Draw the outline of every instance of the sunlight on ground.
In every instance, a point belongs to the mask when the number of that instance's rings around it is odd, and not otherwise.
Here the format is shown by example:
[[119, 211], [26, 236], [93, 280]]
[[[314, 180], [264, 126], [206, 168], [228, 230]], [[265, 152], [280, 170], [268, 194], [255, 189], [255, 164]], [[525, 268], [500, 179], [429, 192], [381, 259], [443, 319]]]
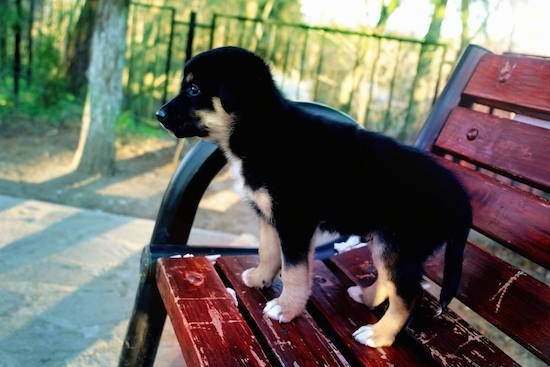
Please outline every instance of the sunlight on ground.
[[[113, 215], [31, 200], [23, 201], [2, 197], [4, 210], [0, 210], [0, 247], [3, 251], [3, 270], [0, 274], [0, 286], [6, 307], [13, 307], [10, 312], [0, 313], [0, 365], [114, 365], [118, 357], [138, 277], [139, 252], [149, 236], [153, 226], [152, 221]], [[63, 346], [52, 351], [51, 345]]]
[[[136, 176], [123, 180], [119, 180], [105, 187], [96, 190], [96, 193], [105, 196], [124, 197], [137, 199], [146, 198], [163, 192], [167, 187], [155, 187], [149, 184], [149, 181], [153, 180], [157, 170], [164, 170], [173, 169], [173, 164], [168, 164], [157, 168], [154, 171], [146, 172]], [[129, 189], [130, 186], [133, 189]]]
[[[0, 312], [0, 365], [27, 366], [47, 365], [66, 366], [98, 366], [115, 365], [119, 355], [139, 276], [139, 253], [148, 240], [154, 225], [153, 221], [37, 201], [0, 196], [0, 249], [4, 255], [1, 259], [0, 286], [4, 312]], [[197, 245], [218, 244], [257, 246], [257, 241], [253, 236], [245, 234], [238, 236], [195, 228], [191, 231], [190, 242]], [[164, 336], [156, 366], [180, 365], [180, 348], [173, 333]], [[52, 350], [51, 345], [64, 346]]]
[[[66, 186], [66, 189], [78, 189], [87, 186], [91, 184], [97, 180], [100, 179], [100, 175], [96, 174], [88, 177], [83, 178], [82, 180], [76, 181]], [[49, 179], [53, 179], [55, 177], [53, 177]]]
[[232, 190], [226, 189], [227, 190], [220, 191], [207, 196], [201, 201], [199, 206], [201, 209], [205, 209], [214, 211], [222, 213], [227, 211], [231, 207], [241, 201], [240, 195], [239, 195]]
[[151, 137], [152, 138], [140, 139], [132, 139], [130, 142], [128, 141], [117, 140], [115, 144], [116, 148], [116, 160], [127, 160], [139, 157], [140, 156], [167, 148], [170, 148], [175, 146], [174, 140], [168, 139], [162, 139]]
[[[2, 235], [2, 240], [0, 243], [0, 248], [6, 245], [37, 233], [43, 230], [44, 226], [51, 226], [73, 215], [80, 210], [76, 208], [66, 207], [62, 210], [58, 210], [61, 207], [53, 204], [45, 206], [36, 201], [28, 200], [20, 204], [4, 210], [0, 211], [0, 232]], [[19, 228], [17, 231], [11, 230], [15, 227]]]

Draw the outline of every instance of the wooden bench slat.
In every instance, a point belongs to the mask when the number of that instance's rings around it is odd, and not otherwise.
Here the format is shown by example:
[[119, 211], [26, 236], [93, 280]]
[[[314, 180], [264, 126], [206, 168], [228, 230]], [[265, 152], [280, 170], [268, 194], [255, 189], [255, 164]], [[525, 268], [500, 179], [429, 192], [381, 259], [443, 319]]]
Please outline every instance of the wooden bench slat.
[[547, 119], [550, 119], [550, 93], [542, 93], [541, 91], [547, 90], [550, 83], [550, 59], [539, 57], [529, 57], [514, 55], [504, 55], [484, 54], [479, 62], [463, 93], [467, 100], [477, 102], [504, 109], [510, 111]]
[[266, 366], [270, 363], [261, 346], [237, 308], [211, 264], [206, 258], [198, 257], [187, 259], [160, 259], [157, 263], [157, 283], [180, 344], [187, 366]]
[[[547, 363], [550, 363], [550, 330], [547, 323], [550, 318], [550, 287], [509, 264], [474, 245], [468, 242], [465, 251], [461, 284], [457, 297], [470, 308], [500, 329]], [[443, 264], [443, 254], [439, 253], [427, 262], [425, 269], [428, 276], [441, 285]]]
[[506, 354], [454, 312], [450, 310], [443, 313], [438, 317], [433, 316], [439, 311], [439, 301], [429, 294], [425, 293], [417, 310], [406, 328], [407, 332], [416, 338], [431, 355], [433, 359], [439, 362], [441, 366], [466, 367], [476, 366], [515, 367], [521, 366]]
[[465, 168], [446, 159], [438, 159], [442, 164], [455, 172], [464, 184], [470, 196], [473, 209], [473, 227], [480, 232], [504, 244], [511, 249], [546, 268], [550, 268], [550, 230], [548, 226], [550, 215], [550, 202], [540, 197], [502, 183], [495, 179], [478, 172]]
[[265, 341], [275, 355], [279, 363], [283, 366], [304, 366], [308, 365], [327, 366], [351, 366], [330, 340], [326, 338], [313, 318], [307, 313], [289, 323], [282, 324], [263, 315], [263, 309], [267, 301], [279, 295], [281, 285], [272, 287], [262, 291], [248, 288], [241, 280], [241, 275], [244, 270], [257, 265], [258, 261], [257, 256], [239, 256], [231, 257], [222, 257], [217, 261], [217, 265], [239, 296], [239, 302], [249, 315], [255, 325], [265, 337]]
[[[441, 365], [446, 366], [460, 366], [469, 367], [473, 365], [488, 366], [519, 366], [512, 359], [453, 312], [449, 309], [439, 317], [435, 317], [439, 304], [435, 298], [425, 293], [421, 303], [407, 326], [406, 330], [419, 344], [422, 349]], [[358, 284], [367, 284], [372, 283], [373, 277], [371, 272], [372, 266], [370, 251], [367, 246], [332, 257], [332, 262], [344, 273]]]
[[324, 321], [321, 325], [325, 325], [345, 349], [351, 353], [357, 364], [368, 366], [383, 366], [392, 365], [421, 366], [425, 367], [434, 365], [416, 345], [410, 338], [399, 336], [392, 347], [372, 349], [362, 345], [353, 339], [352, 335], [355, 330], [364, 325], [375, 323], [378, 318], [367, 307], [352, 300], [347, 293], [348, 286], [352, 285], [351, 281], [343, 282], [321, 262], [317, 261], [314, 266], [313, 277], [312, 294], [310, 301], [312, 312]]
[[457, 156], [467, 159], [477, 165], [545, 190], [550, 189], [550, 150], [550, 130], [540, 127], [475, 111], [461, 107], [456, 107], [451, 113], [435, 144], [436, 147]]

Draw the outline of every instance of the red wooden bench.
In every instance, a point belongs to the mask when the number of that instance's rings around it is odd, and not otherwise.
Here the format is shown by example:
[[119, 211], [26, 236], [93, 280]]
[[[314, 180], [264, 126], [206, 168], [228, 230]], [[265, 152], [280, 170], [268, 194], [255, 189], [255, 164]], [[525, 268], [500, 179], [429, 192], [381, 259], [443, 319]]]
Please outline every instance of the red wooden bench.
[[[275, 322], [261, 314], [265, 303], [280, 291], [280, 284], [265, 290], [249, 289], [241, 283], [241, 272], [257, 263], [256, 257], [231, 248], [207, 249], [178, 244], [186, 243], [198, 202], [209, 182], [226, 162], [215, 146], [201, 142], [186, 156], [167, 191], [150, 245], [143, 252], [141, 281], [120, 364], [134, 366], [152, 364], [167, 310], [188, 366], [344, 366], [348, 365], [389, 366], [517, 366], [517, 354], [504, 342], [499, 349], [488, 337], [485, 327], [475, 327], [451, 310], [437, 316], [437, 300], [427, 292], [411, 320], [392, 347], [373, 349], [358, 344], [351, 335], [358, 326], [374, 322], [380, 315], [351, 300], [346, 292], [347, 287], [360, 282], [367, 284], [375, 279], [368, 246], [333, 256], [331, 247], [321, 247], [317, 252], [312, 295], [305, 315], [285, 325]], [[457, 298], [477, 314], [474, 320], [485, 320], [526, 350], [523, 354], [535, 365], [550, 364], [550, 158], [550, 59], [509, 54], [497, 55], [471, 45], [460, 60], [420, 134], [416, 145], [432, 154], [461, 178], [470, 194], [474, 212], [473, 232], [465, 251], [463, 277]], [[427, 277], [436, 283], [441, 281], [442, 258], [437, 254], [425, 267]], [[168, 255], [187, 252], [223, 254], [213, 264], [203, 256], [174, 259]], [[235, 289], [238, 305], [225, 288]]]

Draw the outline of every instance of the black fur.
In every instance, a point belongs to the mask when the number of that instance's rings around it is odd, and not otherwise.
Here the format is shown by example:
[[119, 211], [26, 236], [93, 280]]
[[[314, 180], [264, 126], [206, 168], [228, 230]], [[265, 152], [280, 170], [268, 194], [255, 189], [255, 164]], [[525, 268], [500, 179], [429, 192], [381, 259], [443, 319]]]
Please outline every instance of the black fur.
[[[285, 263], [290, 265], [307, 261], [311, 237], [317, 227], [343, 234], [359, 234], [375, 233], [387, 243], [384, 255], [399, 295], [410, 305], [419, 296], [423, 261], [446, 242], [445, 274], [440, 303], [444, 309], [457, 291], [461, 274], [463, 249], [471, 223], [471, 208], [465, 191], [454, 176], [424, 153], [358, 126], [311, 114], [295, 103], [284, 98], [273, 83], [269, 69], [259, 57], [241, 49], [228, 47], [208, 51], [192, 59], [185, 67], [185, 76], [193, 75], [190, 84], [184, 80], [180, 94], [157, 112], [158, 120], [178, 137], [197, 136], [208, 137], [209, 128], [200, 123], [196, 110], [213, 110], [212, 97], [219, 97], [224, 110], [232, 116], [229, 137], [229, 153], [242, 161], [242, 174], [246, 184], [253, 190], [266, 189], [271, 197], [272, 215], [266, 219], [274, 225], [280, 237]], [[197, 86], [201, 93], [195, 96]], [[263, 216], [270, 216], [257, 209]]]

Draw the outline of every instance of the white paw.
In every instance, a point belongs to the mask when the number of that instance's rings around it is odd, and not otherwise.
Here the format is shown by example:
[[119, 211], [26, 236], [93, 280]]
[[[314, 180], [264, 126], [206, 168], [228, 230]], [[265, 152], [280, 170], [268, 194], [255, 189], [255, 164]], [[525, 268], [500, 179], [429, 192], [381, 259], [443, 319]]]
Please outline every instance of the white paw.
[[361, 287], [357, 286], [352, 286], [347, 289], [347, 292], [350, 297], [351, 298], [356, 302], [362, 304], [364, 304], [363, 297], [362, 299], [362, 294], [363, 292]]
[[379, 323], [375, 325], [367, 325], [363, 326], [358, 329], [352, 334], [354, 339], [358, 342], [364, 345], [374, 348], [384, 347], [391, 346], [395, 339], [395, 335], [390, 333], [381, 331]]
[[298, 312], [291, 309], [286, 309], [279, 303], [279, 299], [277, 298], [266, 303], [263, 312], [266, 315], [271, 319], [277, 321], [281, 323], [285, 323], [289, 322], [295, 318], [302, 311]]
[[282, 307], [278, 304], [277, 299], [273, 299], [273, 300], [267, 302], [265, 308], [264, 306], [263, 313], [266, 315], [271, 319], [278, 321], [281, 323], [286, 322], [288, 321], [283, 320]]
[[249, 276], [250, 272], [255, 268], [249, 268], [242, 273], [241, 278], [244, 284], [249, 287], [253, 287], [252, 286], [249, 282]]
[[373, 326], [371, 325], [365, 325], [356, 330], [352, 335], [356, 341], [364, 345], [366, 345], [374, 348], [376, 346], [374, 342], [371, 338], [374, 334]]

